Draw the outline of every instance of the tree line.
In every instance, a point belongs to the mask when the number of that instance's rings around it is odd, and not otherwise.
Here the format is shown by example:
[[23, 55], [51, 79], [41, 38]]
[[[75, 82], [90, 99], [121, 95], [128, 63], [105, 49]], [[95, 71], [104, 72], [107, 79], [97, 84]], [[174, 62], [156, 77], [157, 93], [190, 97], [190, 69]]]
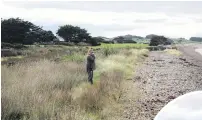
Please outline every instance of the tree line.
[[[42, 44], [43, 43], [63, 44], [68, 45], [67, 43], [72, 43], [76, 44], [81, 43], [86, 43], [94, 46], [99, 45], [100, 45], [101, 42], [106, 43], [137, 43], [131, 39], [127, 39], [121, 36], [116, 37], [111, 40], [106, 40], [102, 37], [92, 37], [88, 32], [86, 29], [78, 27], [79, 26], [67, 25], [59, 26], [59, 27], [56, 33], [59, 37], [63, 38], [66, 43], [59, 41], [58, 37], [55, 36], [52, 31], [48, 30], [44, 30], [41, 26], [36, 25], [31, 22], [18, 18], [11, 18], [7, 19], [1, 19], [1, 37], [3, 45], [7, 46], [11, 46], [15, 44], [30, 45], [36, 43]], [[155, 35], [151, 34], [153, 35], [149, 35], [145, 38], [150, 38], [150, 46], [156, 46], [160, 44], [162, 44], [167, 45], [172, 43], [173, 42], [163, 36], [159, 36]], [[19, 47], [21, 46], [16, 46]]]
[[[52, 42], [56, 42], [60, 40], [54, 35], [52, 31], [48, 30], [48, 31], [43, 29], [41, 26], [38, 26], [32, 23], [33, 22], [26, 21], [22, 19], [18, 18], [14, 18], [4, 19], [1, 18], [1, 38], [3, 43], [18, 44], [32, 44], [37, 43]], [[56, 34], [64, 39], [65, 42], [71, 42], [76, 43], [83, 42], [88, 43], [92, 45], [99, 45], [99, 44], [96, 39], [91, 36], [90, 37], [90, 33], [88, 33], [86, 29], [81, 28], [77, 26], [69, 25], [68, 25], [59, 26], [59, 27], [56, 33]]]
[[191, 37], [190, 39], [191, 41], [202, 42], [202, 37]]

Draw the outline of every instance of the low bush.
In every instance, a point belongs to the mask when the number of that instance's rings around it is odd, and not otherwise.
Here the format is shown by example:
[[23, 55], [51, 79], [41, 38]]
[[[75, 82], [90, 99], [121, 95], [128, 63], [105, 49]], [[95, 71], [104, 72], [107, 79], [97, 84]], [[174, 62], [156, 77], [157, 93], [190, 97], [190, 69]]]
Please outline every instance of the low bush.
[[167, 38], [163, 36], [153, 36], [150, 41], [150, 44], [148, 45], [152, 46], [165, 45], [170, 45], [172, 42], [172, 40], [170, 40]]
[[79, 46], [90, 46], [90, 44], [84, 42], [80, 42], [76, 44]]
[[22, 44], [14, 44], [2, 42], [1, 45], [1, 49], [11, 49], [9, 48], [18, 49], [22, 49], [27, 47]]
[[76, 44], [72, 42], [59, 41], [55, 41], [54, 44], [56, 45], [60, 45], [73, 46]]
[[85, 60], [85, 56], [78, 54], [74, 54], [72, 55], [67, 55], [62, 57], [62, 60], [67, 61], [71, 61], [74, 62], [72, 61], [77, 62], [84, 62]]

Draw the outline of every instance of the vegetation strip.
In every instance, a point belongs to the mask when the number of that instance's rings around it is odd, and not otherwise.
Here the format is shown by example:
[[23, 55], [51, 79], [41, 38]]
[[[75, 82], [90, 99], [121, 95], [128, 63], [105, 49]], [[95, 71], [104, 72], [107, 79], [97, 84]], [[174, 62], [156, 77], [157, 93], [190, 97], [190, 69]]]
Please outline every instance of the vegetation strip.
[[87, 74], [85, 70], [85, 56], [83, 52], [75, 52], [78, 54], [71, 54], [74, 55], [83, 56], [83, 61], [77, 61], [78, 59], [67, 58], [61, 57], [59, 62], [51, 61], [47, 59], [42, 59], [38, 61], [21, 63], [8, 67], [4, 64], [2, 67], [2, 119], [15, 119], [19, 118], [24, 119], [76, 119], [85, 119], [87, 120], [92, 119], [100, 119], [112, 117], [112, 115], [117, 115], [116, 111], [120, 112], [120, 110], [118, 102], [122, 94], [121, 84], [125, 78], [132, 74], [134, 65], [147, 54], [148, 50], [144, 49], [130, 49], [126, 48], [110, 49], [107, 54], [104, 47], [101, 49], [96, 51], [96, 68], [94, 80], [95, 80], [95, 84], [91, 86], [91, 85], [87, 83]]

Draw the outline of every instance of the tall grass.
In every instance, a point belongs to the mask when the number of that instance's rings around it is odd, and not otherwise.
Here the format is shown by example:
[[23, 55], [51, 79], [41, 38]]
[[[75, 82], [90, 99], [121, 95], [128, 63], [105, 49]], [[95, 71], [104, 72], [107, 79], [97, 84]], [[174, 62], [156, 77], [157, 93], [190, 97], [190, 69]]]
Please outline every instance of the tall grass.
[[71, 62], [65, 63], [66, 62], [60, 63], [55, 63], [48, 60], [44, 60], [36, 62], [21, 64], [11, 67], [2, 66], [2, 119], [16, 119], [24, 117], [34, 119], [54, 119], [59, 116], [54, 114], [59, 113], [68, 108], [67, 106], [71, 103], [71, 89], [75, 86], [82, 82], [86, 81], [87, 78], [85, 72], [84, 66], [85, 65]]
[[[91, 85], [87, 83], [87, 74], [85, 68], [85, 53], [82, 51], [74, 51], [68, 56], [60, 56], [61, 62], [54, 62], [47, 59], [43, 59], [33, 62], [19, 63], [11, 67], [3, 66], [2, 67], [2, 119], [23, 119], [38, 120], [45, 119], [78, 120], [85, 119], [83, 120], [96, 119], [107, 119], [115, 114], [118, 114], [116, 107], [109, 107], [118, 101], [123, 93], [121, 87], [123, 80], [133, 72], [133, 65], [145, 57], [148, 51], [144, 49], [136, 50], [138, 49], [119, 48], [119, 51], [113, 52], [109, 50], [110, 54], [106, 55], [103, 49], [96, 50], [96, 69], [94, 73], [94, 78], [95, 84]], [[86, 48], [81, 48], [86, 50]]]
[[125, 78], [130, 77], [132, 75], [135, 63], [137, 63], [141, 60], [148, 54], [148, 50], [144, 49], [140, 50], [132, 49], [128, 50], [122, 50], [120, 51], [116, 54], [111, 55], [107, 57], [101, 58], [97, 60], [97, 68], [96, 72], [99, 76], [96, 79], [96, 83], [94, 86], [90, 87], [85, 87], [83, 86], [79, 89], [82, 89], [82, 93], [80, 97], [81, 102], [79, 103], [82, 108], [89, 112], [99, 116], [100, 118], [98, 119], [107, 119], [111, 117], [116, 113], [116, 109], [115, 109], [117, 105], [110, 107], [114, 110], [110, 111], [109, 109], [107, 113], [105, 113], [106, 109], [104, 109], [108, 106], [110, 106], [111, 102], [114, 103], [118, 103], [120, 98], [122, 97], [123, 91], [122, 86], [121, 86], [123, 83]]

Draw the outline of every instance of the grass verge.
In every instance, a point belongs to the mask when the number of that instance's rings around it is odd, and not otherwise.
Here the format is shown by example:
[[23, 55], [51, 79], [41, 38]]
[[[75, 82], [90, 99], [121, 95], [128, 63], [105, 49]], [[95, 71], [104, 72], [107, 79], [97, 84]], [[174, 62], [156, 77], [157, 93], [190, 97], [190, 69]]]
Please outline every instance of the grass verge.
[[32, 62], [21, 63], [8, 67], [6, 65], [2, 66], [2, 119], [24, 119], [37, 120], [42, 119], [79, 120], [83, 119], [84, 120], [110, 119], [118, 116], [121, 111], [119, 101], [123, 94], [122, 84], [126, 78], [133, 74], [133, 66], [147, 56], [148, 50], [144, 49], [136, 49], [120, 48], [119, 51], [113, 52], [109, 50], [110, 54], [106, 55], [103, 49], [96, 51], [96, 68], [94, 76], [95, 85], [91, 85], [87, 83], [87, 75], [84, 62], [85, 58], [83, 52], [76, 52], [70, 56], [63, 56], [64, 61], [55, 62], [45, 59]]

